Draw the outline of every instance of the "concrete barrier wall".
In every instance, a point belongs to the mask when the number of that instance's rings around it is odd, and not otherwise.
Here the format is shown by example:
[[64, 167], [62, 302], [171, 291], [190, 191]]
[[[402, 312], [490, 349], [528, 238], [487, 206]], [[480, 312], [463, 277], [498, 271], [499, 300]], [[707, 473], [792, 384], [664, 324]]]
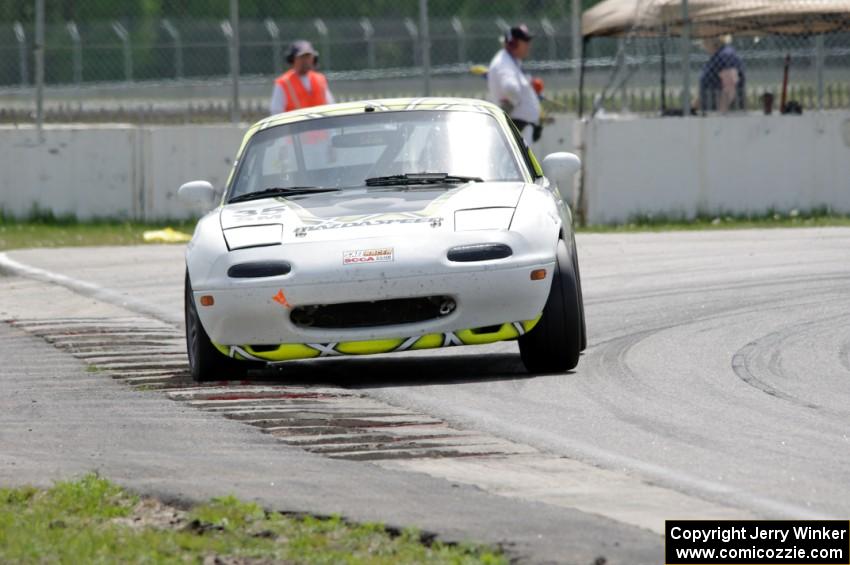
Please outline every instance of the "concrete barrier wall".
[[133, 189], [138, 172], [136, 152], [138, 133], [134, 128], [104, 126], [95, 128], [51, 128], [44, 144], [38, 143], [35, 129], [0, 128], [0, 207], [5, 213], [20, 217], [28, 215], [36, 208], [59, 215], [73, 215], [80, 218], [103, 217], [131, 218], [139, 216], [138, 199]]
[[691, 218], [699, 214], [730, 213], [734, 214], [761, 213], [771, 209], [783, 211], [828, 207], [837, 212], [850, 213], [850, 111], [814, 113], [800, 116], [737, 116], [676, 119], [593, 120], [584, 127], [585, 145], [584, 189], [589, 223], [621, 223], [639, 214], [665, 215]]
[[[159, 126], [104, 125], [46, 126], [44, 144], [38, 144], [34, 128], [0, 127], [0, 209], [11, 216], [26, 217], [36, 208], [53, 212], [57, 216], [72, 215], [80, 219], [107, 218], [149, 220], [177, 219], [196, 216], [198, 211], [185, 208], [176, 198], [177, 190], [182, 183], [191, 180], [209, 180], [216, 188], [223, 188], [247, 126], [217, 125]], [[543, 138], [534, 148], [541, 156], [553, 151], [571, 150], [573, 118], [558, 115], [555, 123], [545, 128]]]
[[247, 126], [158, 126], [137, 127], [128, 125], [92, 126], [46, 127], [44, 144], [37, 143], [36, 132], [31, 128], [0, 128], [0, 208], [5, 213], [17, 217], [26, 217], [36, 208], [59, 216], [71, 215], [81, 219], [105, 218], [151, 220], [164, 220], [198, 216], [198, 211], [185, 208], [176, 198], [177, 189], [183, 182], [200, 179], [208, 180], [216, 187], [223, 188]]
[[[583, 125], [570, 116], [557, 116], [534, 148], [540, 158], [553, 151], [576, 150], [574, 140], [584, 138], [584, 195], [589, 223], [619, 223], [641, 214], [692, 217], [699, 213], [762, 213], [768, 210], [810, 209], [825, 206], [850, 214], [850, 112], [829, 112], [795, 116], [747, 116], [671, 119], [595, 120]], [[47, 127], [45, 144], [37, 144], [33, 128], [0, 128], [0, 208], [7, 214], [25, 218], [34, 207], [84, 219], [99, 217], [156, 220], [184, 218], [198, 215], [175, 200], [177, 188], [186, 180], [205, 179], [222, 189], [247, 126], [96, 126]]]
[[145, 167], [144, 192], [144, 218], [148, 220], [197, 216], [199, 211], [188, 209], [177, 200], [177, 191], [180, 185], [190, 180], [208, 180], [215, 187], [223, 190], [247, 127], [221, 125], [217, 126], [192, 126], [146, 127], [143, 131], [143, 160]]
[[577, 119], [571, 115], [554, 115], [554, 122], [545, 126], [540, 140], [532, 146], [535, 155], [541, 160], [548, 154], [553, 152], [564, 151], [575, 152], [574, 135], [574, 129]]

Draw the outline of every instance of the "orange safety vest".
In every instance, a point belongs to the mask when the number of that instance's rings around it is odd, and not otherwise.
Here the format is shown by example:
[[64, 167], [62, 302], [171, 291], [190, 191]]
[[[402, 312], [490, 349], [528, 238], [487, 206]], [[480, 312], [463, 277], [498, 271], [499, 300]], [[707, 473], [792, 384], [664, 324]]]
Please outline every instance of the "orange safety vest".
[[283, 111], [287, 112], [302, 108], [322, 105], [327, 103], [326, 97], [327, 83], [325, 76], [320, 73], [313, 71], [308, 71], [307, 75], [310, 83], [310, 90], [307, 91], [296, 72], [290, 69], [274, 81], [283, 90], [286, 95], [286, 103]]

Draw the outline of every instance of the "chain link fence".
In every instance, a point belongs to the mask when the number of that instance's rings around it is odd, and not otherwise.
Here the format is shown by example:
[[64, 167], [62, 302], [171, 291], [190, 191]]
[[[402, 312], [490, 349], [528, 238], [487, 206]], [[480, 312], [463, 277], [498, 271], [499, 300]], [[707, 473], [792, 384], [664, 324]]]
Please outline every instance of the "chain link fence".
[[[484, 96], [487, 82], [470, 70], [487, 64], [500, 46], [499, 37], [508, 26], [524, 21], [537, 36], [528, 69], [551, 77], [553, 89], [577, 88], [577, 21], [570, 17], [573, 0], [529, 0], [510, 2], [474, 0], [389, 2], [378, 0], [356, 4], [343, 0], [277, 3], [254, 0], [234, 1], [240, 17], [231, 20], [228, 0], [197, 8], [191, 1], [162, 1], [161, 9], [145, 15], [136, 4], [155, 5], [158, 0], [115, 2], [124, 5], [123, 16], [105, 0], [77, 0], [68, 4], [47, 0], [44, 33], [45, 120], [50, 121], [86, 120], [91, 121], [195, 121], [220, 120], [233, 113], [233, 72], [238, 72], [239, 109], [243, 119], [253, 119], [265, 114], [274, 78], [286, 69], [285, 52], [293, 39], [309, 39], [320, 53], [320, 70], [327, 75], [337, 101], [389, 96], [443, 95]], [[34, 8], [29, 6], [39, 0], [29, 0], [19, 10], [0, 9], [0, 120], [25, 122], [33, 120], [36, 73]], [[238, 70], [228, 55], [238, 40]]]
[[[532, 54], [524, 67], [544, 80], [547, 111], [683, 113], [682, 93], [688, 81], [688, 105], [700, 109], [700, 84], [712, 55], [703, 47], [703, 37], [722, 37], [741, 61], [736, 107], [759, 112], [771, 98], [776, 112], [782, 110], [782, 94], [801, 109], [850, 108], [850, 32], [844, 0], [752, 0], [724, 1], [691, 0], [690, 26], [683, 26], [681, 15], [689, 0], [616, 0], [627, 9], [619, 28], [604, 27], [582, 40], [577, 14], [585, 7], [585, 21], [605, 1], [581, 0], [366, 0], [357, 4], [346, 0], [214, 0], [208, 3], [191, 0], [21, 0], [0, 6], [0, 122], [34, 122], [36, 114], [35, 6], [44, 1], [44, 119], [48, 121], [152, 121], [175, 122], [220, 121], [237, 116], [248, 121], [266, 115], [273, 78], [286, 69], [285, 50], [293, 39], [308, 39], [320, 53], [320, 69], [327, 74], [336, 100], [431, 94], [484, 97], [487, 82], [473, 71], [487, 65], [500, 46], [499, 37], [507, 27], [523, 21], [535, 35]], [[703, 7], [717, 4], [728, 11], [705, 15]], [[777, 20], [766, 8], [784, 7], [784, 19]], [[230, 18], [234, 3], [239, 17]]]
[[842, 0], [746, 0], [706, 2], [675, 0], [637, 0], [632, 11], [602, 15], [598, 8], [585, 13], [585, 57], [584, 109], [595, 114], [633, 112], [673, 115], [739, 111], [771, 113], [850, 108], [850, 3]]

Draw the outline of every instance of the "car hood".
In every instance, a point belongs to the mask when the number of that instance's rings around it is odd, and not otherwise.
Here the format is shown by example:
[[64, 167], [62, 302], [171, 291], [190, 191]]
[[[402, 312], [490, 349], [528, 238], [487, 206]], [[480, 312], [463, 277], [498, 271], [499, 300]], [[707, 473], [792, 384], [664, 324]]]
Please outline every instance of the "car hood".
[[421, 234], [432, 229], [454, 231], [454, 212], [461, 210], [484, 208], [515, 208], [525, 185], [521, 182], [479, 182], [449, 188], [417, 185], [406, 187], [373, 187], [332, 192], [271, 198], [226, 205], [221, 208], [220, 217], [222, 229], [227, 230], [246, 226], [283, 224], [283, 241], [311, 241], [395, 234]]

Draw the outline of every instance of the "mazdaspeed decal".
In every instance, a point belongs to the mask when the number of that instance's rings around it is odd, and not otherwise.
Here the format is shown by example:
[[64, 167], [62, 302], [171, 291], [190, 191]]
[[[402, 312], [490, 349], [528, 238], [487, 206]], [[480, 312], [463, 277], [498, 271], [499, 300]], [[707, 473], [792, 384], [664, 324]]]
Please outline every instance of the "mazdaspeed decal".
[[391, 246], [386, 248], [379, 248], [343, 251], [343, 265], [385, 262], [390, 262], [394, 260], [394, 251]]
[[440, 210], [452, 197], [461, 191], [464, 187], [458, 187], [446, 191], [436, 198], [430, 200], [424, 208], [416, 211], [365, 214], [324, 218], [318, 217], [293, 200], [283, 199], [287, 206], [296, 214], [303, 225], [296, 227], [293, 233], [299, 237], [304, 237], [308, 232], [340, 229], [355, 227], [364, 227], [399, 224], [414, 224], [427, 223], [436, 228], [442, 225], [443, 217], [439, 215]]
[[264, 346], [261, 351], [255, 351], [251, 345], [232, 346], [213, 344], [221, 353], [238, 360], [256, 361], [274, 363], [298, 359], [335, 356], [376, 354], [437, 348], [461, 345], [473, 345], [486, 344], [518, 338], [534, 328], [540, 319], [540, 316], [532, 320], [504, 323], [496, 328], [472, 329], [403, 338], [392, 338], [373, 340], [329, 343], [293, 344], [281, 344], [276, 349], [268, 350]]
[[[442, 225], [442, 217], [419, 216], [415, 213], [400, 213], [402, 214], [384, 215], [375, 215], [372, 217], [350, 221], [341, 221], [337, 218], [319, 219], [313, 225], [300, 226], [295, 229], [295, 236], [305, 236], [308, 232], [339, 229], [358, 227], [364, 227], [399, 224], [418, 224], [427, 223], [432, 225], [432, 227], [438, 227]], [[405, 217], [381, 217], [383, 216], [407, 216]]]

